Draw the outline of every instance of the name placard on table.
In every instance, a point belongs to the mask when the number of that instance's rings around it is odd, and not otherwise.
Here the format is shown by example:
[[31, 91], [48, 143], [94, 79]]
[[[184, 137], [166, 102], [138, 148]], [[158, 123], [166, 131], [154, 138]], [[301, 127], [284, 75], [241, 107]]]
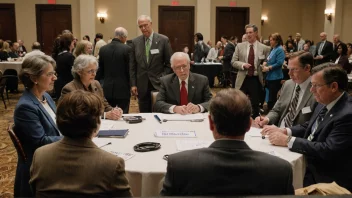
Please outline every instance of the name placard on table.
[[194, 131], [186, 131], [170, 130], [159, 130], [154, 133], [155, 137], [159, 137], [172, 138], [181, 138], [179, 137], [186, 138], [195, 138], [196, 136], [196, 132]]

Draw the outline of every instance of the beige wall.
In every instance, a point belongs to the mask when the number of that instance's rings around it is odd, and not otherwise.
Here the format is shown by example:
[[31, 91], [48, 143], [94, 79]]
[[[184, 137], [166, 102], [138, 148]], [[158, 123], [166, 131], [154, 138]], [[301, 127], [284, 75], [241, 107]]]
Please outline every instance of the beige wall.
[[[159, 20], [158, 12], [159, 6], [170, 6], [171, 1], [169, 0], [151, 0], [151, 15], [153, 22], [153, 27], [154, 31], [158, 32], [158, 18]], [[196, 8], [197, 4], [197, 0], [179, 0], [179, 5], [182, 6], [194, 6], [195, 8], [195, 31], [197, 28], [196, 22], [197, 20], [197, 10]]]
[[[37, 40], [36, 23], [35, 4], [47, 4], [47, 0], [0, 0], [0, 3], [15, 3], [16, 21], [17, 38], [25, 40], [25, 45], [29, 50], [32, 44]], [[72, 30], [74, 34], [80, 35], [80, 27], [79, 22], [80, 24], [79, 9], [79, 0], [56, 0], [56, 4], [62, 4], [71, 5], [72, 15]]]
[[99, 11], [100, 12], [106, 12], [108, 16], [104, 24], [101, 23], [97, 17], [96, 17], [95, 24], [96, 28], [96, 32], [102, 33], [104, 36], [104, 41], [108, 41], [110, 37], [113, 37], [115, 28], [121, 26], [127, 29], [128, 33], [128, 39], [131, 39], [137, 36], [136, 22], [137, 18], [136, 16], [137, 14], [137, 0], [95, 0], [96, 13], [92, 13], [96, 16]]
[[[236, 1], [237, 7], [249, 7], [250, 9], [249, 23], [256, 24], [259, 28], [259, 33], [261, 33], [260, 23], [262, 6], [262, 0], [238, 0]], [[215, 40], [220, 40], [220, 38], [215, 38], [216, 34], [216, 7], [228, 7], [230, 1], [228, 0], [212, 0], [211, 3], [211, 29], [210, 31], [211, 39], [215, 44]]]
[[352, 1], [350, 0], [344, 0], [343, 3], [342, 23], [342, 27], [341, 38], [340, 38], [343, 42], [347, 43], [352, 42], [352, 11], [351, 13], [352, 7]]

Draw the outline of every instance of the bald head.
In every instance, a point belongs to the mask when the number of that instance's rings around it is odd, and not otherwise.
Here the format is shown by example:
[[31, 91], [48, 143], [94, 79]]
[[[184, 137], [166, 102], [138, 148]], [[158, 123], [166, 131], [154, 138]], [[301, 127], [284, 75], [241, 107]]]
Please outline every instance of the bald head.
[[324, 41], [327, 39], [327, 33], [325, 32], [321, 32], [320, 35], [321, 40]]
[[128, 33], [126, 29], [122, 27], [117, 27], [115, 30], [115, 38], [116, 38], [122, 41], [123, 42], [124, 42], [128, 39], [127, 38]]
[[333, 34], [333, 42], [336, 44], [340, 42], [339, 38], [340, 38], [339, 34], [335, 34], [334, 36]]

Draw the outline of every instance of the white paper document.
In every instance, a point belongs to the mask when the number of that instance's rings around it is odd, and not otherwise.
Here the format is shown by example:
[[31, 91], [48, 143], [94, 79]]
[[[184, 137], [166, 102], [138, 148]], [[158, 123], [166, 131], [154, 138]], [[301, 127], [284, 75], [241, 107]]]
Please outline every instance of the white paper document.
[[195, 138], [196, 136], [196, 132], [194, 131], [187, 131], [171, 130], [159, 130], [154, 133], [155, 137], [159, 137], [172, 138]]
[[271, 151], [267, 152], [268, 154], [281, 158], [283, 158], [283, 155], [280, 153], [276, 151]]
[[200, 120], [204, 120], [204, 115], [202, 113], [199, 113], [195, 114], [189, 114], [185, 115], [177, 114], [161, 114], [160, 116], [162, 121], [185, 121]]
[[262, 137], [261, 130], [262, 132], [262, 129], [254, 127], [249, 128], [251, 129], [245, 134], [248, 135], [251, 137]]
[[176, 141], [177, 149], [178, 151], [193, 150], [193, 149], [206, 148], [210, 146], [210, 143], [211, 145], [213, 141], [203, 140], [178, 140]]
[[122, 158], [126, 161], [134, 156], [134, 154], [130, 153], [126, 153], [111, 151], [107, 151], [117, 156]]
[[110, 145], [111, 143], [111, 139], [107, 138], [93, 138], [93, 139], [92, 141], [100, 148], [104, 146]]
[[98, 130], [108, 130], [113, 129], [114, 125], [116, 121], [108, 120], [106, 120], [102, 119], [101, 122], [100, 129]]

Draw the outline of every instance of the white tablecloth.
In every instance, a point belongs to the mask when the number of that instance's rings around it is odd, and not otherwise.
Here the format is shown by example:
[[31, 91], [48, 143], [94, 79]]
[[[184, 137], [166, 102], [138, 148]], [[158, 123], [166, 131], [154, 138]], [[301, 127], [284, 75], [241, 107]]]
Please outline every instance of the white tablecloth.
[[0, 62], [0, 69], [3, 73], [6, 69], [13, 69], [17, 70], [18, 75], [19, 73], [22, 68], [22, 62]]
[[[122, 139], [118, 138], [106, 138], [113, 144], [102, 147], [103, 150], [135, 154], [135, 156], [125, 162], [126, 173], [134, 196], [158, 196], [162, 186], [164, 176], [166, 171], [167, 162], [162, 158], [166, 154], [170, 154], [178, 152], [177, 150], [176, 141], [183, 138], [158, 138], [153, 135], [156, 130], [196, 130], [197, 140], [214, 140], [208, 124], [207, 114], [203, 114], [206, 119], [202, 122], [174, 121], [164, 122], [161, 124], [153, 117], [154, 113], [152, 114], [138, 114], [147, 119], [141, 123], [135, 124], [129, 124], [123, 121], [104, 121], [103, 125], [106, 126], [112, 124], [114, 129], [129, 129], [129, 133], [126, 138]], [[295, 153], [288, 150], [288, 148], [272, 146], [267, 139], [263, 139], [260, 137], [254, 137], [246, 136], [245, 141], [252, 149], [265, 152], [274, 151], [284, 159], [291, 163], [293, 170], [293, 184], [295, 188], [301, 188], [303, 185], [303, 180], [305, 168], [304, 158], [301, 154]], [[162, 145], [160, 150], [142, 153], [134, 152], [133, 146], [142, 142], [158, 142]], [[194, 138], [186, 138], [189, 140]]]

